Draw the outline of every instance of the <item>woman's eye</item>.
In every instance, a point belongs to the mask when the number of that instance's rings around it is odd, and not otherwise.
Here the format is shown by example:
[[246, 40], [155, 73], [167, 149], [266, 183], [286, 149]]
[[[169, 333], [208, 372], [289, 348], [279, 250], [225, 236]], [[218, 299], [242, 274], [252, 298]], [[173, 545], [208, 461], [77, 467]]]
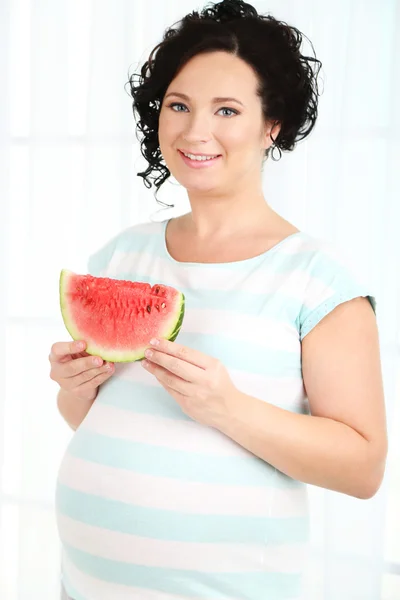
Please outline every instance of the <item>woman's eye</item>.
[[182, 112], [178, 110], [175, 110], [175, 107], [182, 107], [182, 106], [186, 108], [185, 105], [178, 103], [173, 103], [169, 105], [170, 108], [174, 110], [176, 111], [174, 112]]
[[[238, 114], [238, 111], [235, 110], [230, 108], [224, 107], [219, 110], [221, 111], [229, 111], [233, 114]], [[233, 115], [229, 115], [227, 116], [231, 116]]]
[[[230, 117], [239, 114], [235, 109], [233, 109], [226, 107], [222, 107], [218, 112], [225, 111], [232, 113], [224, 116]], [[179, 107], [184, 107], [185, 110], [187, 108], [184, 104], [180, 103], [172, 103], [169, 105], [169, 109], [170, 108], [176, 112], [184, 112], [175, 108]]]

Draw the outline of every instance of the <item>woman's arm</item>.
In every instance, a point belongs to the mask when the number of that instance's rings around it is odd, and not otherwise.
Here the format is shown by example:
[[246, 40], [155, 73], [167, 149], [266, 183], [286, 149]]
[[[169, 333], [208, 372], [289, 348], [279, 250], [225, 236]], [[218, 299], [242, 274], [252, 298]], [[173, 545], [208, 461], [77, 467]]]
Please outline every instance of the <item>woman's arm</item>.
[[219, 430], [256, 455], [294, 479], [364, 499], [371, 498], [379, 488], [384, 474], [387, 450], [386, 420], [380, 358], [379, 340], [375, 315], [368, 300], [362, 297], [340, 304], [304, 337], [302, 344], [302, 368], [304, 384], [310, 406], [311, 415], [303, 415], [290, 412], [240, 392], [232, 398], [227, 415], [217, 426]]
[[98, 393], [98, 388], [93, 390], [92, 397], [88, 396], [87, 398], [80, 398], [75, 394], [62, 389], [58, 390], [57, 401], [58, 410], [69, 426], [75, 431], [83, 421], [90, 409]]

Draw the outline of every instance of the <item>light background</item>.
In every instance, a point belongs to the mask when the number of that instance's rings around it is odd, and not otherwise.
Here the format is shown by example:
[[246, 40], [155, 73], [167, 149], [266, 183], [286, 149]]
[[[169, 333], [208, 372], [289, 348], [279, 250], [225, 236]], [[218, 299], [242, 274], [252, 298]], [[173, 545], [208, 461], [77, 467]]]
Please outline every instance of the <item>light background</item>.
[[[61, 267], [85, 272], [87, 256], [125, 226], [149, 220], [160, 207], [135, 173], [146, 166], [138, 148], [127, 78], [147, 56], [166, 28], [189, 11], [203, 6], [191, 0], [0, 0], [0, 386], [0, 598], [7, 600], [53, 600], [58, 598], [59, 546], [54, 517], [54, 494], [57, 469], [72, 433], [56, 411], [56, 385], [49, 378], [48, 355], [52, 342], [69, 339], [60, 317], [58, 305], [58, 278]], [[308, 600], [400, 600], [400, 344], [399, 325], [400, 287], [399, 265], [400, 253], [400, 149], [400, 2], [396, 0], [275, 0], [259, 1], [252, 5], [300, 29], [310, 38], [321, 61], [319, 119], [312, 135], [278, 163], [267, 161], [264, 178], [265, 196], [273, 208], [304, 231], [333, 243], [370, 283], [378, 301], [378, 317], [391, 449], [386, 476], [380, 492], [371, 500], [363, 501], [312, 487], [314, 564], [309, 576]], [[175, 215], [189, 210], [184, 191], [175, 182], [164, 185], [159, 199], [176, 205]]]

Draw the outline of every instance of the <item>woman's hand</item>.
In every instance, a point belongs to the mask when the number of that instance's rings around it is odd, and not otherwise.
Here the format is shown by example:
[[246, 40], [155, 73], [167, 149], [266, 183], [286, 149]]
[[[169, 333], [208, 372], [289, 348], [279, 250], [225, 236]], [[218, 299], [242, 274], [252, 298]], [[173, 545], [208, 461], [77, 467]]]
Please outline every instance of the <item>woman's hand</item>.
[[226, 368], [219, 360], [193, 349], [162, 339], [156, 345], [152, 344], [151, 349], [146, 350], [146, 360], [142, 362], [142, 366], [157, 378], [160, 383], [179, 404], [184, 412], [193, 419], [205, 425], [218, 428], [219, 424], [228, 416], [234, 398], [238, 391], [232, 382]]
[[85, 350], [86, 346], [86, 342], [82, 341], [74, 341], [70, 342], [57, 342], [52, 345], [49, 356], [50, 366], [50, 378], [54, 381], [58, 383], [61, 389], [73, 394], [78, 398], [84, 400], [92, 400], [96, 397], [99, 386], [112, 376], [114, 371], [114, 367], [113, 363], [105, 362], [99, 357], [89, 355]]

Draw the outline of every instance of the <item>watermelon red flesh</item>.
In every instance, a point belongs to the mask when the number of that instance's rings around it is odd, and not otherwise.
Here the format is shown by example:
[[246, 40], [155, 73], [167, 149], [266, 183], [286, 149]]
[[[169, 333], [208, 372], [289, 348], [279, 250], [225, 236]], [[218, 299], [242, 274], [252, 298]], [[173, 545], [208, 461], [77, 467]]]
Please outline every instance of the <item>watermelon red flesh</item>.
[[185, 296], [175, 288], [161, 284], [151, 285], [147, 283], [96, 277], [89, 275], [81, 275], [62, 269], [60, 277], [60, 302], [63, 319], [66, 327], [73, 339], [81, 339], [87, 342], [86, 353], [99, 356], [110, 362], [128, 362], [142, 359], [151, 339], [157, 337], [174, 341], [179, 333], [183, 320], [185, 307]]

